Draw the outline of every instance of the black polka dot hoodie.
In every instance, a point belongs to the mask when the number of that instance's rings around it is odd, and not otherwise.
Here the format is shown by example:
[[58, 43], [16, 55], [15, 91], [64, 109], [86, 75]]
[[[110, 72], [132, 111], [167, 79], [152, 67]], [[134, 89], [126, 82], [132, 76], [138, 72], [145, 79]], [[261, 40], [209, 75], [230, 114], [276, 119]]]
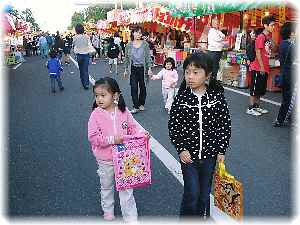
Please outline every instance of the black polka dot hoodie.
[[229, 145], [229, 141], [231, 136], [231, 121], [227, 104], [224, 95], [223, 96], [224, 89], [220, 90], [215, 90], [207, 88], [206, 92], [201, 96], [193, 92], [190, 88], [187, 88], [177, 94], [172, 105], [170, 113], [170, 118], [168, 124], [170, 140], [177, 150], [178, 154], [187, 149], [191, 155], [192, 160], [196, 160], [210, 158], [217, 156], [217, 154], [224, 154]]

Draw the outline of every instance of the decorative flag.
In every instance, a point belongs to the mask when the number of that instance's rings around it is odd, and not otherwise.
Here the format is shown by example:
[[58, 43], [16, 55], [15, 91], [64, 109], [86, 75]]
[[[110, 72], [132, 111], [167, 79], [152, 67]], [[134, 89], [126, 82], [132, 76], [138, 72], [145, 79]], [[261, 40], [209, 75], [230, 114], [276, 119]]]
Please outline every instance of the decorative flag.
[[251, 26], [256, 26], [256, 22], [257, 16], [256, 18], [257, 13], [257, 9], [255, 9], [251, 11]]
[[279, 24], [282, 25], [285, 23], [286, 17], [285, 6], [283, 5], [279, 7]]
[[223, 27], [224, 23], [224, 18], [225, 14], [223, 12], [220, 17], [220, 23]]

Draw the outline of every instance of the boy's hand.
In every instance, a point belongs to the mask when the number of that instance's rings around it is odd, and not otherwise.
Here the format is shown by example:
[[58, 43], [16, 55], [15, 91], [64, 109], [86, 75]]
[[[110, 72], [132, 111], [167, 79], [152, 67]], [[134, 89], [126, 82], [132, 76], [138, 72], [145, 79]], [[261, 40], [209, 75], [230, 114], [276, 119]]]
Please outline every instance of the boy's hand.
[[148, 74], [150, 77], [154, 74], [153, 73], [151, 69], [152, 68], [149, 68], [148, 73]]

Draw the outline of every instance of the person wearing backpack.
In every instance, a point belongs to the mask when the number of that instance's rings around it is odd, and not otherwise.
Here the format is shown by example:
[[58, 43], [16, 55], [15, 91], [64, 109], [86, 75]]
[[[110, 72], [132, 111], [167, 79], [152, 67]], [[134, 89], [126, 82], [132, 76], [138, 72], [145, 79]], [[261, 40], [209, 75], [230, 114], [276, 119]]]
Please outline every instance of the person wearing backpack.
[[252, 74], [252, 79], [250, 85], [250, 90], [249, 105], [246, 113], [250, 115], [259, 116], [268, 113], [268, 110], [264, 109], [260, 107], [260, 98], [265, 95], [267, 86], [268, 74], [270, 73], [269, 60], [271, 54], [272, 48], [272, 43], [270, 37], [274, 29], [275, 22], [275, 18], [271, 15], [263, 18], [262, 21], [264, 28], [263, 32], [256, 37], [255, 42], [255, 57], [254, 61], [250, 63], [250, 70]]
[[119, 47], [118, 45], [114, 43], [114, 38], [112, 37], [109, 38], [109, 43], [107, 53], [107, 55], [109, 59], [109, 63], [110, 73], [112, 73], [112, 65], [115, 64], [116, 70], [116, 74], [118, 74], [117, 65], [118, 67], [118, 58], [120, 51]]

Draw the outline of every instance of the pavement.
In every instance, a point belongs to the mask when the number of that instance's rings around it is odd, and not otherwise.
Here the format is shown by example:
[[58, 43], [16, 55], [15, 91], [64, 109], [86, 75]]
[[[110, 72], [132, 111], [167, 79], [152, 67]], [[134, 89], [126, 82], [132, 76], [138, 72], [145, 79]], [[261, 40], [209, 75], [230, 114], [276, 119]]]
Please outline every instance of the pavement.
[[[6, 214], [9, 218], [32, 217], [54, 218], [59, 217], [72, 218], [76, 217], [100, 220], [102, 213], [99, 200], [99, 179], [96, 173], [96, 164], [87, 139], [87, 125], [93, 101], [93, 91], [81, 88], [78, 69], [74, 63], [68, 66], [64, 66], [63, 79], [65, 90], [54, 94], [50, 93], [50, 84], [44, 60], [37, 56], [32, 56], [15, 69], [9, 67], [5, 76], [5, 81], [7, 85], [7, 153], [7, 209]], [[268, 92], [264, 98], [271, 101], [263, 102], [263, 106], [268, 109], [269, 113], [258, 118], [245, 114], [248, 103], [248, 97], [240, 92], [247, 94], [248, 90], [238, 89], [227, 86], [225, 92], [230, 111], [232, 122], [232, 135], [229, 148], [226, 154], [226, 167], [230, 173], [243, 183], [244, 191], [244, 211], [245, 219], [266, 219], [270, 218], [289, 219], [295, 214], [294, 203], [295, 166], [293, 142], [294, 131], [291, 127], [273, 128], [272, 123], [278, 112], [280, 100], [281, 94]], [[153, 184], [144, 188], [135, 190], [135, 196], [141, 220], [160, 218], [177, 222], [183, 188], [182, 184], [174, 174], [177, 170], [174, 159], [178, 162], [177, 152], [169, 141], [167, 127], [168, 115], [163, 108], [161, 92], [161, 81], [149, 81], [147, 88], [146, 110], [133, 116], [152, 135], [153, 146], [156, 146], [151, 155], [153, 174]], [[89, 65], [89, 73], [96, 80], [101, 77], [112, 76], [118, 81], [128, 107], [132, 107], [130, 92], [129, 80], [123, 80], [121, 76], [109, 73], [108, 63], [106, 59], [97, 59], [97, 65]], [[120, 218], [121, 214], [117, 196], [116, 197], [116, 215]], [[123, 65], [121, 64], [119, 74], [123, 73]], [[168, 159], [172, 168], [165, 165]], [[157, 72], [162, 68], [156, 67], [153, 72]], [[177, 71], [182, 75], [182, 69]], [[162, 156], [156, 152], [162, 152]]]

